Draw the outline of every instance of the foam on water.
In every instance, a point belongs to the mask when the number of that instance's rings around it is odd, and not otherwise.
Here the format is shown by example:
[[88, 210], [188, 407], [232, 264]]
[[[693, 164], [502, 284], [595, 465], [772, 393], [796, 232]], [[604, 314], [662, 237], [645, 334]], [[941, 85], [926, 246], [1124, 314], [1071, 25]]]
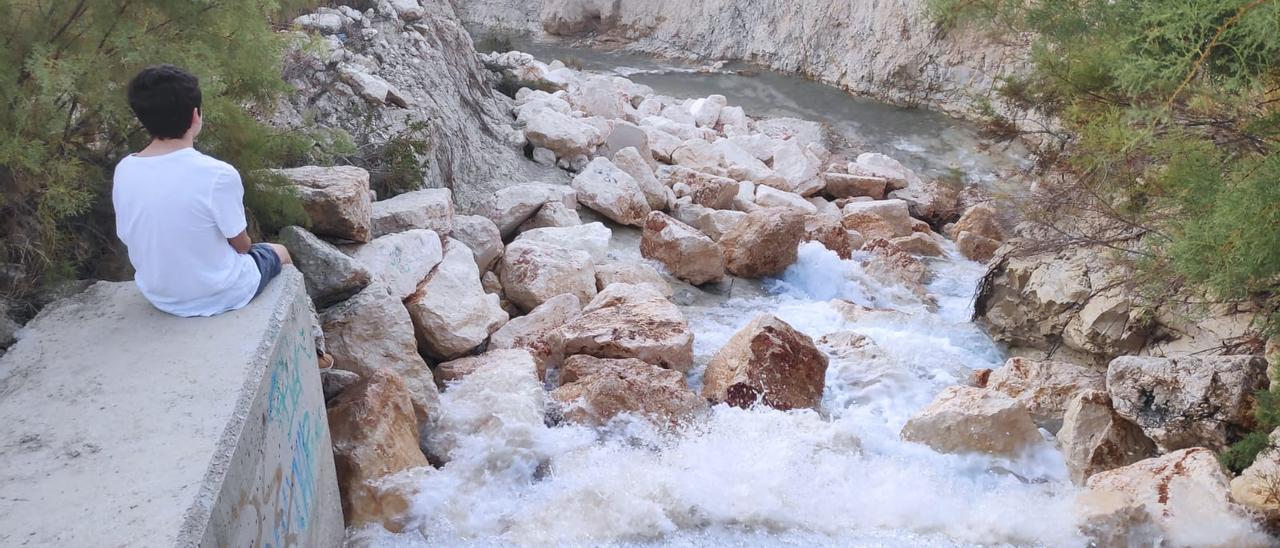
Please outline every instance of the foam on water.
[[[946, 386], [962, 381], [969, 368], [998, 366], [1002, 356], [994, 344], [966, 320], [980, 266], [950, 258], [938, 262], [932, 289], [940, 301], [937, 313], [862, 274], [860, 258], [843, 262], [817, 244], [805, 244], [798, 262], [762, 297], [728, 300], [718, 305], [684, 308], [695, 332], [697, 361], [703, 365], [734, 332], [760, 313], [773, 313], [813, 338], [848, 330], [871, 338], [880, 352], [854, 360], [832, 356], [821, 412], [716, 407], [706, 420], [672, 433], [657, 430], [640, 421], [621, 419], [602, 431], [576, 426], [546, 426], [539, 417], [543, 396], [531, 379], [514, 380], [511, 371], [468, 377], [444, 393], [440, 440], [452, 460], [440, 469], [419, 471], [420, 492], [413, 500], [414, 527], [399, 536], [372, 529], [355, 533], [351, 543], [385, 546], [455, 545], [607, 545], [658, 544], [689, 546], [820, 545], [941, 546], [1002, 543], [1080, 545], [1072, 510], [1075, 490], [1067, 480], [1062, 459], [1049, 443], [1016, 461], [977, 456], [944, 455], [898, 439], [902, 425]], [[848, 321], [828, 301], [834, 298], [895, 309]], [[701, 365], [689, 374], [694, 387], [701, 376]]]

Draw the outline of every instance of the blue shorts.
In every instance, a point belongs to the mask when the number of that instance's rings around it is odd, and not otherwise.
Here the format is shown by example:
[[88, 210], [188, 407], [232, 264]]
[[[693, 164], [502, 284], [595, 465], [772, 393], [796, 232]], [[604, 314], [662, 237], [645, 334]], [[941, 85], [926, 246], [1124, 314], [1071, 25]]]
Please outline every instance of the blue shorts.
[[261, 294], [268, 285], [270, 281], [280, 274], [282, 269], [282, 265], [280, 257], [270, 245], [264, 243], [252, 244], [248, 253], [255, 263], [261, 275], [261, 280], [256, 292], [255, 297]]

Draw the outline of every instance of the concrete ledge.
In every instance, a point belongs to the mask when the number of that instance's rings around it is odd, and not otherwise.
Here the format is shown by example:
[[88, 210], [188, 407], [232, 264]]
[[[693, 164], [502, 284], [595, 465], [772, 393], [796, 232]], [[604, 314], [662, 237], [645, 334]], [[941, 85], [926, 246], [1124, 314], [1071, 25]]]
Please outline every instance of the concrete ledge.
[[315, 359], [308, 302], [300, 273], [290, 268], [246, 309], [214, 318], [181, 319], [156, 311], [130, 283], [98, 283], [81, 295], [51, 305], [28, 325], [28, 334], [0, 360], [0, 546], [339, 546], [343, 538], [343, 525], [324, 404]]

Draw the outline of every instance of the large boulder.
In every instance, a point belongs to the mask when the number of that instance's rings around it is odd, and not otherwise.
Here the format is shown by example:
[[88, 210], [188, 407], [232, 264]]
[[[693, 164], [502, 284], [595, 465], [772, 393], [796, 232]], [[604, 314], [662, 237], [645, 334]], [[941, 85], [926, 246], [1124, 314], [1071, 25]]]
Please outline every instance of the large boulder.
[[797, 247], [805, 235], [803, 216], [787, 209], [775, 208], [764, 208], [752, 212], [721, 237], [718, 243], [724, 255], [726, 270], [733, 275], [748, 278], [759, 278], [779, 275], [797, 260]]
[[622, 283], [648, 286], [669, 299], [673, 294], [673, 290], [656, 268], [644, 262], [620, 262], [598, 265], [596, 270], [597, 288], [602, 291], [609, 286], [616, 283]]
[[286, 178], [296, 190], [311, 223], [310, 229], [315, 235], [357, 242], [368, 242], [373, 238], [372, 219], [372, 202], [369, 184], [369, 173], [363, 169], [351, 166], [323, 167], [308, 166], [274, 171]]
[[1107, 370], [1106, 385], [1117, 413], [1140, 426], [1163, 452], [1194, 447], [1224, 448], [1252, 429], [1254, 424], [1253, 411], [1256, 405], [1255, 394], [1269, 386], [1266, 376], [1266, 362], [1261, 356], [1215, 356], [1168, 358], [1127, 356], [1114, 359]]
[[674, 200], [674, 194], [669, 188], [658, 180], [652, 167], [639, 150], [633, 147], [620, 149], [613, 157], [614, 164], [633, 178], [646, 198], [651, 210], [666, 210]]
[[1166, 355], [1212, 353], [1227, 340], [1247, 332], [1251, 314], [1237, 328], [1230, 317], [1205, 317], [1203, 310], [1185, 312], [1199, 316], [1195, 321], [1172, 321], [1169, 316], [1181, 314], [1173, 303], [1166, 303], [1169, 314], [1145, 305], [1128, 266], [1110, 259], [1111, 251], [1099, 248], [1077, 247], [1030, 255], [1016, 252], [1020, 245], [1014, 244], [991, 263], [975, 301], [975, 315], [996, 339], [1017, 348], [1051, 351], [1104, 365], [1116, 357], [1141, 353], [1150, 348]]
[[1006, 457], [1016, 457], [1044, 441], [1025, 406], [1016, 400], [1000, 393], [966, 386], [951, 386], [938, 395], [932, 403], [907, 422], [901, 433], [903, 440], [925, 444], [941, 453], [981, 453]]
[[745, 408], [758, 402], [777, 409], [817, 409], [822, 399], [828, 362], [827, 356], [816, 348], [812, 339], [774, 316], [760, 315], [734, 335], [709, 362], [704, 375], [702, 395], [709, 400]]
[[662, 263], [675, 277], [695, 285], [721, 281], [725, 275], [725, 264], [722, 252], [715, 242], [694, 228], [661, 212], [652, 212], [646, 221], [641, 241], [640, 250], [643, 257]]
[[942, 246], [944, 241], [941, 237], [934, 233], [928, 232], [917, 231], [908, 236], [895, 238], [891, 240], [894, 245], [913, 255], [924, 257], [937, 257], [945, 255], [945, 251]]
[[565, 356], [583, 354], [601, 358], [625, 359], [632, 358], [677, 371], [688, 371], [693, 365], [693, 335], [683, 315], [676, 305], [667, 300], [662, 294], [647, 286], [617, 283], [608, 286], [583, 308], [583, 313], [557, 331], [563, 341]]
[[508, 238], [515, 234], [518, 228], [536, 214], [544, 204], [553, 201], [560, 201], [573, 210], [578, 206], [577, 193], [572, 187], [542, 183], [527, 183], [503, 188], [497, 191], [488, 205], [484, 215], [496, 224], [503, 239]]
[[971, 260], [984, 263], [990, 261], [995, 255], [1001, 246], [1001, 242], [967, 231], [962, 231], [957, 234], [955, 240], [958, 251], [965, 257]]
[[640, 226], [651, 209], [647, 198], [637, 181], [606, 158], [595, 158], [574, 179], [572, 185], [576, 192], [580, 203], [598, 212], [617, 223], [625, 225]]
[[401, 299], [407, 298], [440, 262], [443, 256], [443, 250], [440, 237], [435, 231], [420, 229], [390, 234], [375, 239], [370, 243], [344, 247], [344, 251], [365, 266], [387, 285], [392, 294]]
[[1008, 359], [1004, 366], [993, 371], [988, 378], [987, 387], [1016, 399], [1026, 407], [1037, 424], [1052, 432], [1061, 426], [1068, 405], [1080, 392], [1106, 390], [1105, 373], [1099, 370], [1066, 362], [1050, 361], [1035, 361], [1019, 357]]
[[400, 490], [387, 488], [386, 481], [397, 474], [410, 470], [430, 466], [419, 445], [419, 436], [410, 396], [401, 377], [390, 369], [380, 368], [371, 371], [360, 381], [342, 391], [328, 406], [327, 417], [344, 517], [348, 526], [357, 527], [367, 524], [378, 524], [394, 531], [402, 530], [404, 525], [402, 519], [409, 506], [406, 494]]
[[508, 246], [502, 260], [499, 275], [507, 298], [527, 313], [554, 297], [568, 292], [579, 298], [580, 302], [588, 302], [597, 294], [594, 263], [590, 254], [584, 251], [572, 250], [538, 241], [517, 241]]
[[855, 202], [845, 205], [842, 211], [844, 227], [857, 231], [869, 239], [881, 238], [888, 239], [912, 235], [913, 220], [910, 214], [907, 202], [895, 199], [890, 200]]
[[1163, 540], [1173, 546], [1210, 546], [1221, 547], [1254, 546], [1273, 546], [1274, 541], [1261, 534], [1256, 527], [1229, 499], [1229, 481], [1213, 451], [1205, 448], [1189, 448], [1139, 462], [1117, 469], [1096, 474], [1089, 478], [1087, 485], [1091, 491], [1112, 494], [1144, 508], [1158, 527]]
[[439, 395], [430, 369], [418, 352], [412, 321], [400, 299], [391, 295], [384, 283], [373, 283], [351, 298], [322, 312], [320, 319], [327, 349], [334, 359], [334, 368], [355, 372], [366, 379], [377, 369], [388, 368], [400, 375], [409, 393], [420, 429], [426, 429], [438, 410]]
[[584, 155], [589, 156], [597, 146], [604, 144], [606, 136], [596, 127], [582, 119], [575, 118], [548, 108], [533, 110], [525, 119], [525, 134], [529, 142], [535, 146], [553, 151], [559, 158], [571, 158]]
[[490, 337], [489, 349], [521, 349], [527, 351], [535, 362], [535, 367], [540, 379], [545, 379], [548, 371], [558, 369], [564, 357], [564, 344], [558, 334], [558, 330], [581, 313], [582, 305], [577, 296], [566, 293], [552, 298], [541, 304], [526, 315], [512, 319]]
[[504, 246], [501, 232], [496, 224], [488, 218], [481, 216], [456, 216], [453, 222], [453, 232], [452, 237], [470, 248], [476, 261], [478, 269], [482, 272], [488, 272], [502, 255]]
[[329, 243], [325, 242], [301, 227], [291, 226], [280, 231], [279, 241], [289, 249], [295, 265], [304, 275], [308, 294], [317, 306], [323, 308], [347, 299], [369, 285], [373, 279], [373, 274], [364, 265], [345, 254]]
[[601, 359], [583, 355], [570, 357], [565, 363], [561, 386], [551, 393], [551, 398], [561, 405], [563, 418], [574, 423], [602, 426], [620, 415], [625, 414], [641, 417], [661, 426], [674, 426], [706, 412], [708, 403], [688, 388], [683, 374], [636, 359]]
[[509, 316], [501, 307], [499, 297], [485, 292], [481, 283], [480, 274], [470, 249], [460, 242], [451, 239], [440, 263], [405, 302], [414, 326], [420, 350], [433, 358], [446, 360], [456, 358], [471, 352], [486, 341], [491, 334], [508, 321]]
[[569, 249], [584, 251], [590, 254], [594, 263], [603, 263], [607, 258], [612, 231], [602, 223], [598, 222], [566, 227], [553, 227], [533, 229], [520, 234], [515, 241], [532, 241], [541, 242]]
[[1091, 475], [1131, 464], [1156, 455], [1156, 448], [1153, 442], [1143, 434], [1140, 428], [1117, 414], [1112, 407], [1111, 398], [1103, 390], [1085, 390], [1076, 394], [1067, 405], [1064, 418], [1056, 437], [1058, 446], [1063, 453], [1072, 480], [1077, 484], [1083, 484]]
[[374, 237], [417, 229], [433, 230], [442, 237], [448, 237], [452, 232], [454, 209], [451, 189], [426, 189], [400, 195], [372, 203], [372, 220]]

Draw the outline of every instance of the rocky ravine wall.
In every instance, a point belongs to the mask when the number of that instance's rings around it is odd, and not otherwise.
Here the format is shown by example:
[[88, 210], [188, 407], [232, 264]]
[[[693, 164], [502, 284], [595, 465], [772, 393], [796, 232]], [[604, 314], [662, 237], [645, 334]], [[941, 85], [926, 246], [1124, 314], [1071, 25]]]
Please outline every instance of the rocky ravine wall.
[[441, 1], [378, 3], [363, 12], [343, 5], [337, 9], [321, 8], [296, 20], [296, 26], [320, 42], [319, 46], [302, 47], [286, 60], [285, 79], [295, 88], [271, 120], [280, 127], [301, 128], [309, 121], [320, 127], [343, 129], [355, 137], [358, 145], [363, 141], [382, 143], [420, 124], [432, 146], [427, 155], [426, 187], [451, 187], [461, 207], [481, 201], [495, 189], [510, 184], [513, 177], [531, 168], [519, 155], [524, 139], [512, 126], [509, 100], [492, 90], [491, 74], [480, 64], [471, 39], [447, 1]]
[[859, 94], [898, 104], [927, 106], [958, 115], [970, 114], [976, 97], [988, 95], [1000, 75], [1023, 68], [1022, 48], [1002, 45], [975, 32], [961, 31], [940, 34], [925, 12], [924, 0], [884, 0], [873, 2], [831, 2], [827, 0], [628, 0], [501, 0], [455, 1], [459, 15], [470, 25], [525, 30], [540, 30], [557, 35], [595, 34], [601, 42], [622, 41], [632, 50], [669, 56], [751, 61], [781, 71], [797, 73]]

